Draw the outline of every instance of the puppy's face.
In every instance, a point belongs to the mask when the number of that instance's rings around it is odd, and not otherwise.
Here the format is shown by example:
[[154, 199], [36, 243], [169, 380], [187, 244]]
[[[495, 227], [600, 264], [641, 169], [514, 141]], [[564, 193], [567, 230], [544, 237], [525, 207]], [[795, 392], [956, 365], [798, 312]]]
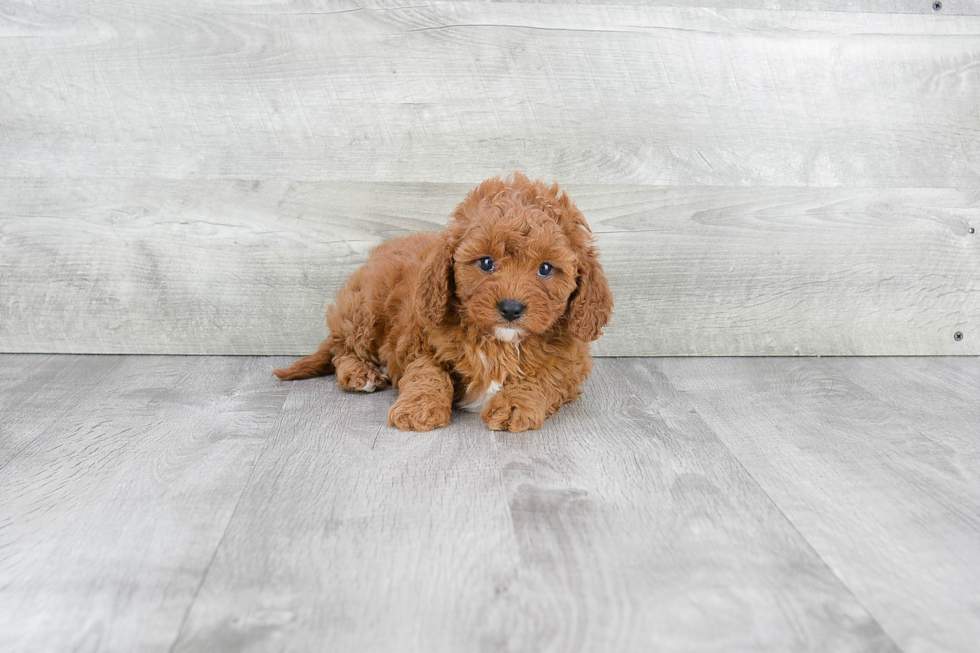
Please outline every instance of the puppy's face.
[[441, 245], [431, 251], [421, 266], [414, 297], [421, 322], [433, 326], [452, 322], [454, 318], [502, 341], [516, 342], [527, 336], [546, 332], [562, 319], [564, 333], [588, 343], [598, 338], [611, 316], [613, 299], [584, 216], [555, 183], [549, 187], [516, 172], [511, 179], [491, 178], [478, 185], [455, 210], [441, 238]]
[[483, 332], [505, 342], [517, 342], [529, 335], [545, 333], [566, 312], [570, 296], [576, 290], [577, 256], [568, 238], [555, 219], [543, 211], [520, 203], [503, 201], [483, 209], [468, 225], [458, 242], [454, 253], [453, 274], [462, 318]]

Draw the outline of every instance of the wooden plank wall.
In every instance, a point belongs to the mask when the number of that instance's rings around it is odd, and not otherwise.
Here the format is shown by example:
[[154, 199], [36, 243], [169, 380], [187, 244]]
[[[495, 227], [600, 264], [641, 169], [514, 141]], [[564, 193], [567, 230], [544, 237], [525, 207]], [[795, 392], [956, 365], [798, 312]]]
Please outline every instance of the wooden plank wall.
[[810, 1], [722, 0], [678, 7], [669, 2], [360, 2], [307, 0], [87, 1], [0, 1], [0, 352], [307, 354], [326, 333], [322, 315], [333, 294], [373, 245], [398, 234], [439, 228], [454, 205], [479, 179], [516, 170], [562, 183], [585, 212], [597, 234], [616, 299], [616, 317], [593, 351], [601, 355], [781, 355], [980, 354], [980, 235], [980, 140], [980, 2], [868, 2]]

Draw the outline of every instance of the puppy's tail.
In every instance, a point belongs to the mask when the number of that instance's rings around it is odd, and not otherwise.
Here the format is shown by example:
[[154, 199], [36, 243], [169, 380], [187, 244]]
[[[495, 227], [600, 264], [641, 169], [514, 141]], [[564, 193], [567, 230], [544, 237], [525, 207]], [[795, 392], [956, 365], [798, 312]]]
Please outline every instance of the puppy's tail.
[[299, 380], [332, 374], [335, 370], [332, 362], [334, 355], [331, 339], [327, 338], [320, 346], [316, 353], [300, 359], [287, 368], [272, 371], [280, 380]]

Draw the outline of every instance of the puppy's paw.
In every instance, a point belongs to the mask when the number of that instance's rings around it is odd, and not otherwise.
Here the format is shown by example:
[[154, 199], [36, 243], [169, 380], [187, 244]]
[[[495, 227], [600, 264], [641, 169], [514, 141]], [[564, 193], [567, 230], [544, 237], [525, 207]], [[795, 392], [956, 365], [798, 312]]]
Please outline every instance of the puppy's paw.
[[422, 394], [403, 395], [399, 397], [391, 408], [388, 415], [388, 423], [402, 430], [409, 431], [427, 431], [445, 426], [450, 422], [452, 406], [439, 400], [440, 399]]
[[350, 356], [342, 356], [334, 360], [338, 385], [345, 390], [359, 392], [373, 392], [377, 390], [383, 390], [388, 387], [389, 379], [383, 374], [379, 368], [372, 363]]
[[529, 398], [505, 391], [495, 394], [484, 408], [481, 414], [481, 418], [491, 430], [508, 431], [514, 433], [539, 429], [543, 424], [547, 416], [546, 411]]

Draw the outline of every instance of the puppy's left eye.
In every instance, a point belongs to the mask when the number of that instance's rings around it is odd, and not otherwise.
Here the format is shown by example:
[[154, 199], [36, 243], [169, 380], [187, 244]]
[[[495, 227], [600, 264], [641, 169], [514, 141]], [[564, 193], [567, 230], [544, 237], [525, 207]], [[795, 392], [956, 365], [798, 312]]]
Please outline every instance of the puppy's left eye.
[[549, 277], [553, 274], [554, 270], [553, 266], [549, 263], [545, 262], [539, 266], [537, 274], [541, 277], [545, 278]]
[[494, 268], [494, 261], [492, 257], [487, 256], [479, 259], [478, 261], [478, 265], [481, 270], [485, 272], [492, 272]]

